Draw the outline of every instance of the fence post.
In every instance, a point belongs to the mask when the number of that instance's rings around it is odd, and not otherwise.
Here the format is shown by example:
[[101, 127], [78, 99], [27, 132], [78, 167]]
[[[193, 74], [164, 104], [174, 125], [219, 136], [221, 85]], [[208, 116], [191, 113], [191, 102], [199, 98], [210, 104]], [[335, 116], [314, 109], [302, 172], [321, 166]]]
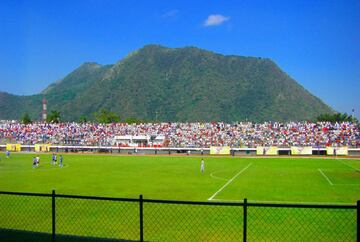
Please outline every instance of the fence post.
[[243, 207], [243, 241], [246, 242], [247, 240], [247, 200], [245, 197]]
[[357, 203], [357, 241], [360, 242], [360, 200], [358, 200]]
[[56, 231], [55, 228], [56, 228], [55, 217], [55, 190], [52, 190], [52, 242], [55, 242]]
[[143, 230], [143, 197], [141, 194], [139, 197], [140, 218], [140, 241], [142, 242], [144, 241]]

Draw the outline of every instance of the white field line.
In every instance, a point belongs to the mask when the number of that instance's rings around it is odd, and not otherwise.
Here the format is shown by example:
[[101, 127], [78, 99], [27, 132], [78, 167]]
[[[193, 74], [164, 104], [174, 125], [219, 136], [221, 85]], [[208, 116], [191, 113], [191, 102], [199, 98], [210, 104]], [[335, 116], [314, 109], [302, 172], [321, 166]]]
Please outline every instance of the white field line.
[[214, 174], [221, 172], [222, 171], [217, 171], [210, 173], [210, 176], [215, 179], [223, 180], [227, 181], [230, 179], [227, 179], [215, 176]]
[[[341, 203], [323, 202], [311, 202], [293, 201], [281, 201], [255, 200], [247, 200], [247, 202], [261, 203], [265, 203], [282, 204], [307, 204], [320, 205], [324, 204], [325, 205], [354, 205], [354, 203]], [[219, 199], [215, 199], [215, 198], [211, 200], [213, 201], [226, 202], [244, 202], [244, 200], [237, 200]]]
[[344, 162], [340, 159], [335, 159], [344, 165], [355, 170], [355, 171], [360, 172], [360, 169], [358, 169], [350, 165], [345, 162]]
[[219, 193], [228, 185], [239, 175], [247, 169], [253, 164], [251, 162], [249, 165], [244, 168], [239, 172], [232, 178], [222, 187], [209, 198], [208, 200], [211, 200]]
[[321, 169], [318, 169], [319, 171], [323, 176], [329, 183], [332, 187], [334, 185], [331, 181], [325, 174]]

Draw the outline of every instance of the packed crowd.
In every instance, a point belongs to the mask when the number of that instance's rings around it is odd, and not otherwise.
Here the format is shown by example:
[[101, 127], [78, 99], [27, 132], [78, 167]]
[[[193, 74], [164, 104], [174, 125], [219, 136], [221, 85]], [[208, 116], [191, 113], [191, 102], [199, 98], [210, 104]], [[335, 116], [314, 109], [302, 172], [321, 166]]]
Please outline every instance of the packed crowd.
[[[289, 122], [285, 123], [273, 122], [257, 123], [245, 122], [230, 124], [220, 122], [204, 123], [156, 123], [134, 124], [119, 123], [105, 124], [83, 123], [61, 123], [57, 124], [45, 123], [35, 123], [26, 125], [13, 121], [0, 121], [0, 139], [2, 143], [7, 142], [17, 142], [23, 144], [48, 143], [57, 144], [94, 145], [114, 145], [114, 140], [115, 136], [133, 135], [165, 136], [165, 141], [162, 146], [177, 147], [198, 147], [221, 146], [244, 147], [269, 146], [289, 147], [290, 146], [311, 146], [315, 147], [336, 146], [343, 146], [360, 147], [360, 133], [358, 125], [346, 122], [333, 124], [328, 122], [313, 123], [309, 122]], [[151, 141], [148, 145], [152, 146]]]

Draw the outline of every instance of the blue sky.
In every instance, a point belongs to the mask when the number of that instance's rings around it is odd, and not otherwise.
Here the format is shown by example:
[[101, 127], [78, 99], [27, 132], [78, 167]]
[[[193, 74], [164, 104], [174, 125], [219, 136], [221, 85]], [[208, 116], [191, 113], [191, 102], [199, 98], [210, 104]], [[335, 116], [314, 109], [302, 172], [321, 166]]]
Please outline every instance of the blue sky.
[[220, 1], [128, 1], [124, 0], [48, 1], [25, 1], [5, 0], [0, 2], [0, 91], [23, 95], [34, 94], [46, 88], [49, 84], [62, 78], [84, 62], [93, 61], [102, 64], [111, 64], [117, 62], [130, 52], [150, 43], [160, 44], [169, 47], [195, 46], [224, 54], [267, 57], [272, 59], [286, 72], [308, 90], [338, 111], [350, 113], [355, 108], [356, 117], [360, 118], [360, 0], [318, 1], [258, 1], [254, 0]]

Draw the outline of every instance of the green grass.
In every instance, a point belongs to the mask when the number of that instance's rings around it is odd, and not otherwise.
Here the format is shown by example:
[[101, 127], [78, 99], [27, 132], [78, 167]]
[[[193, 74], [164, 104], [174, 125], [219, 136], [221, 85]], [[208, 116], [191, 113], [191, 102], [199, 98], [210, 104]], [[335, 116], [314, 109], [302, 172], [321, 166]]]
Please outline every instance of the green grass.
[[[0, 163], [0, 191], [40, 192], [49, 193], [53, 189], [62, 194], [71, 194], [137, 198], [141, 193], [146, 198], [180, 200], [206, 201], [211, 197], [216, 201], [241, 201], [245, 198], [251, 201], [270, 201], [279, 202], [353, 204], [360, 198], [360, 171], [360, 160], [305, 158], [266, 158], [204, 157], [206, 166], [204, 174], [200, 172], [200, 157], [156, 156], [117, 156], [64, 154], [64, 169], [50, 164], [51, 154], [41, 154], [40, 168], [32, 169], [32, 154], [13, 154], [8, 160], [2, 155]], [[144, 208], [145, 239], [153, 241], [238, 241], [242, 234], [242, 207], [178, 205], [145, 203]], [[277, 241], [281, 240], [294, 241], [308, 240], [319, 241], [328, 241], [332, 240], [349, 241], [355, 240], [356, 228], [356, 210], [267, 208], [249, 207], [248, 236], [253, 240]], [[138, 203], [57, 198], [57, 233], [92, 237], [138, 239]], [[0, 195], [0, 228], [45, 232], [51, 232], [51, 198]]]

